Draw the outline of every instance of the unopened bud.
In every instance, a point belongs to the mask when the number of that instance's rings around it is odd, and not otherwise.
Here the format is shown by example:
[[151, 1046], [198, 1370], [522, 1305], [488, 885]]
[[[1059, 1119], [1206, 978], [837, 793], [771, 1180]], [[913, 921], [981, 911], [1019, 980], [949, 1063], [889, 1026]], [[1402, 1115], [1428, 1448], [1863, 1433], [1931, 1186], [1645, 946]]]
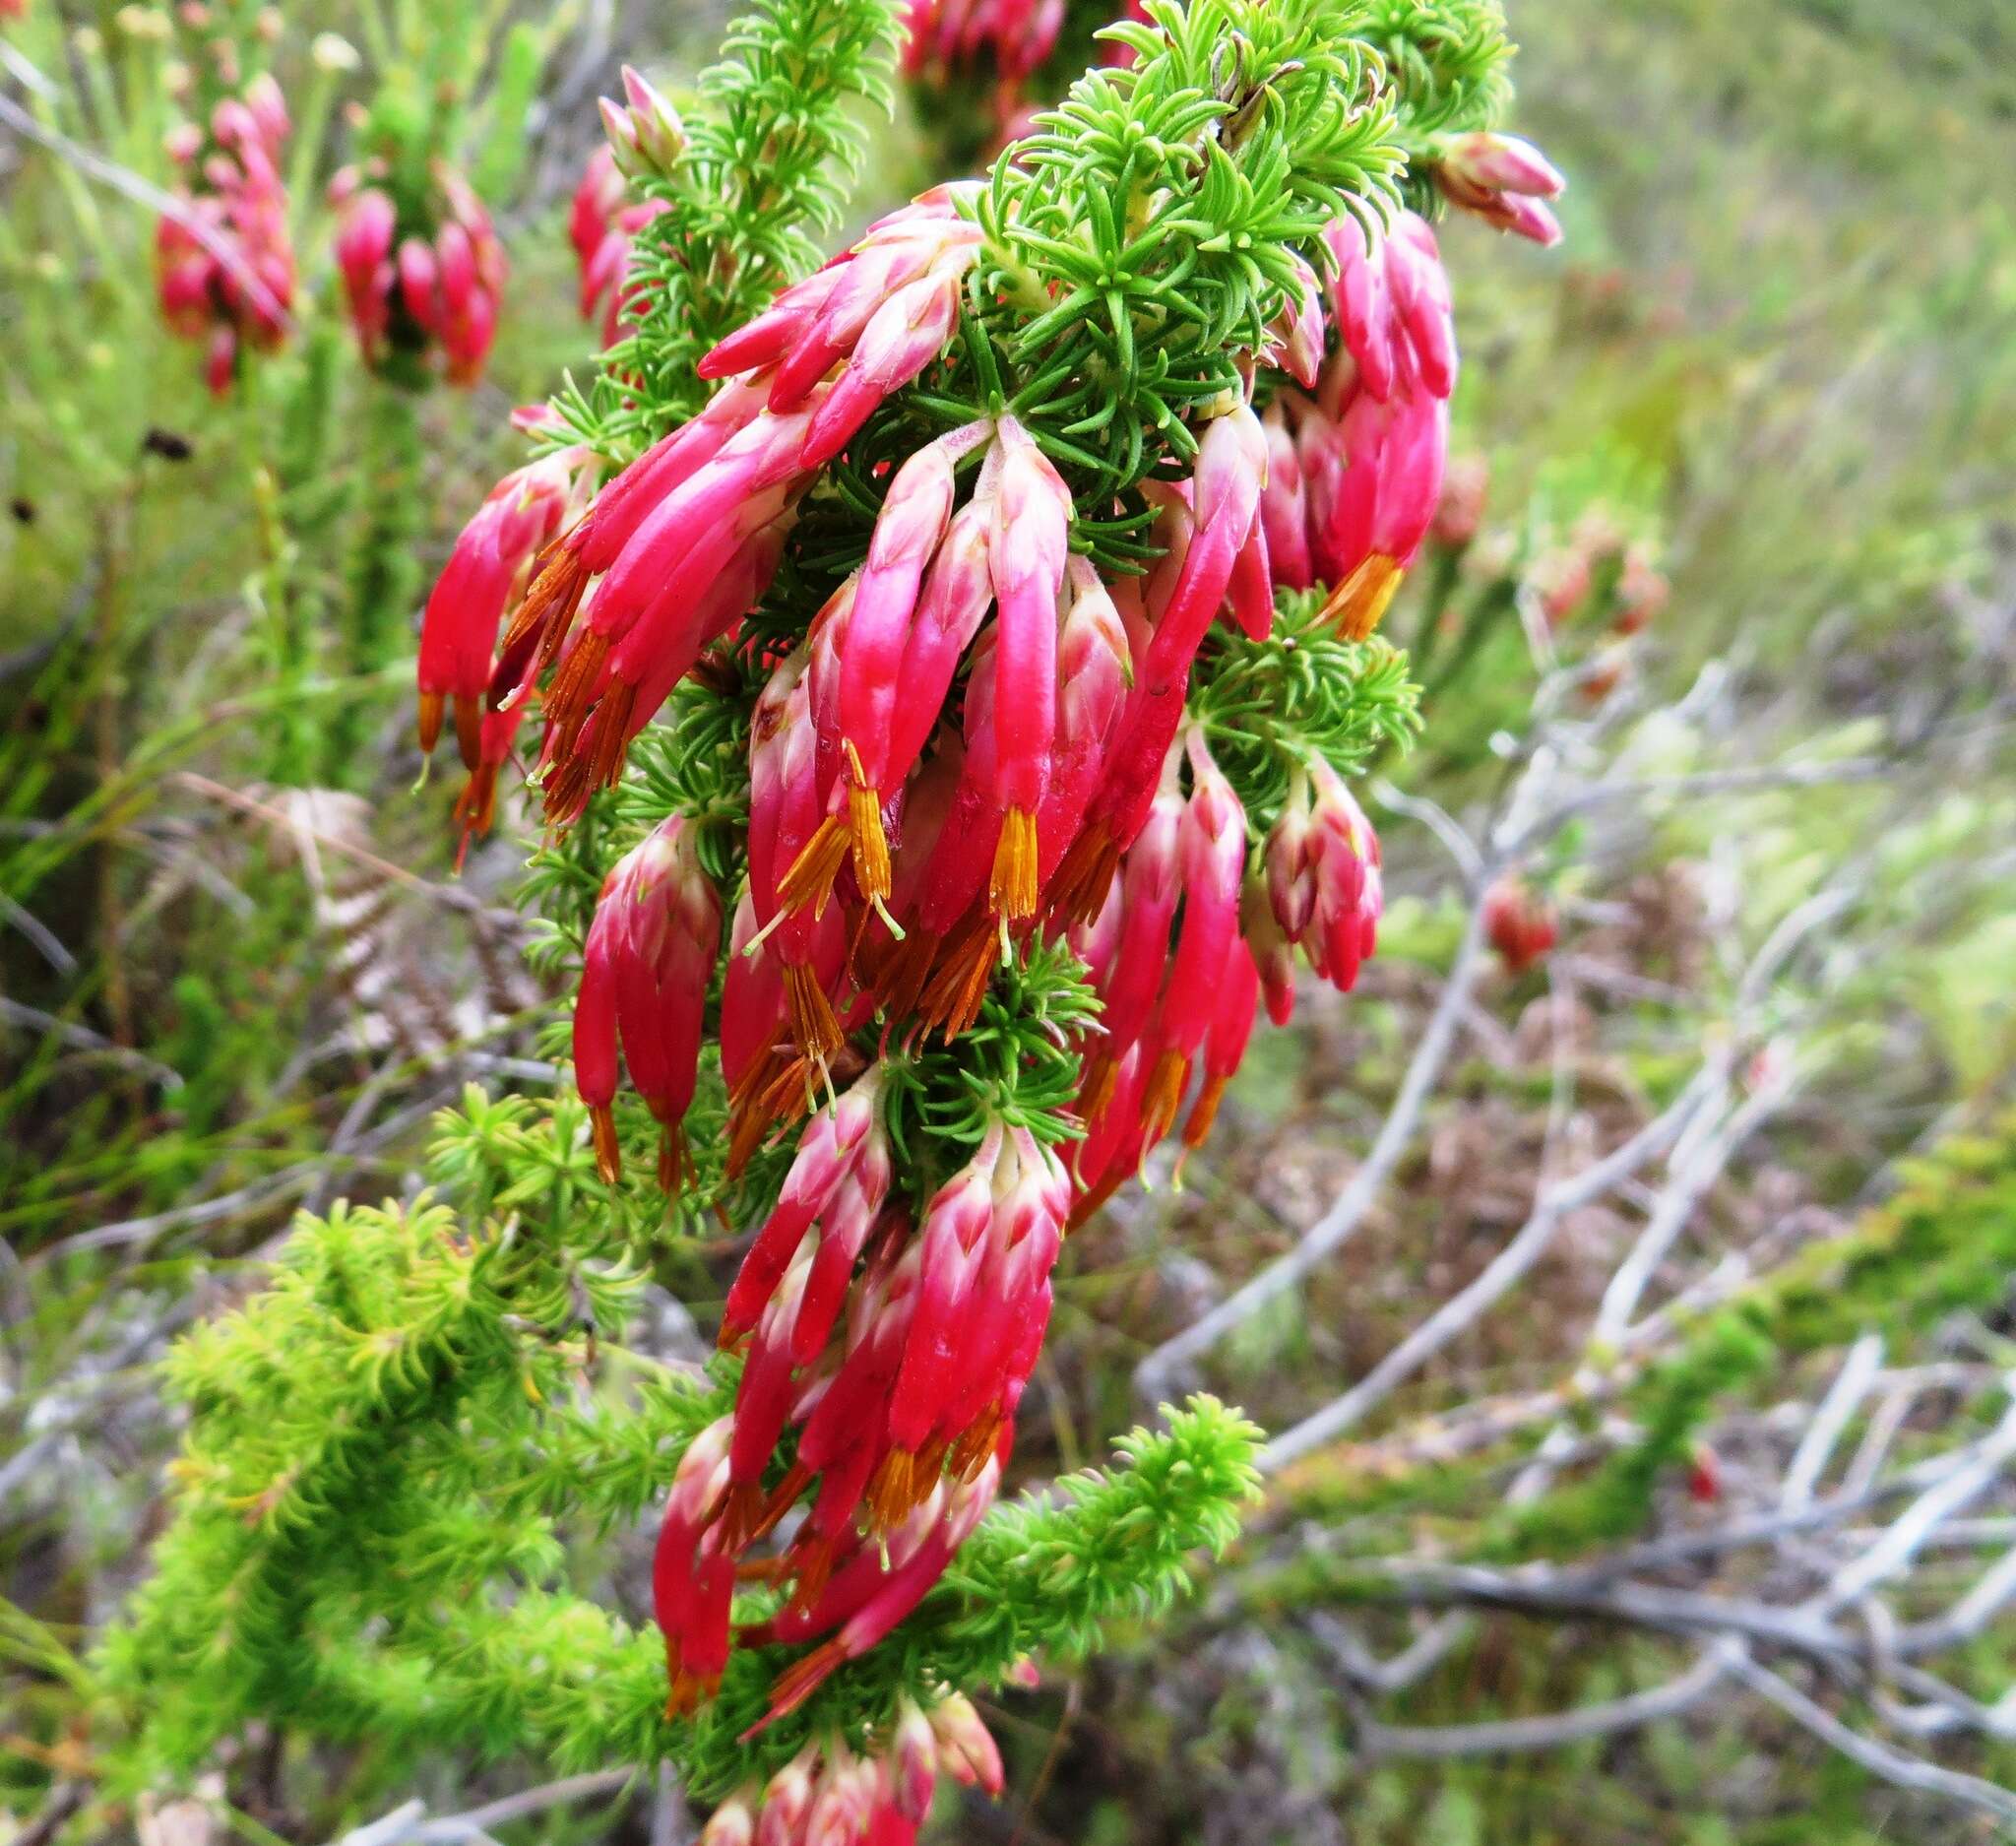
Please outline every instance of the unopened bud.
[[1541, 198], [1556, 198], [1565, 190], [1566, 180], [1534, 144], [1521, 138], [1480, 131], [1456, 138], [1444, 151], [1443, 163], [1457, 179], [1479, 189]]
[[627, 111], [608, 97], [602, 97], [598, 100], [604, 133], [617, 168], [627, 178], [638, 178], [652, 169], [641, 151], [634, 122]]
[[676, 109], [642, 74], [626, 64], [621, 73], [638, 151], [660, 173], [669, 172], [685, 154], [690, 138]]

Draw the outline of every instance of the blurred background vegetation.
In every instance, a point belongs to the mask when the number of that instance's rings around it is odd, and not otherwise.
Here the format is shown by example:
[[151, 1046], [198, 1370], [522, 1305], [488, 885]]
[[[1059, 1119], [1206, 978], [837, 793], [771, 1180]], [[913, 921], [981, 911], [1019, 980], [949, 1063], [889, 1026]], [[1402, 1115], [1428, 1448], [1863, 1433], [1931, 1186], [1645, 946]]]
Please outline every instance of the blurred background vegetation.
[[[1461, 955], [1470, 901], [1435, 820], [1490, 844], [1516, 772], [1552, 751], [1558, 817], [1511, 865], [1559, 931], [1541, 965], [1474, 969], [1442, 1080], [1347, 1244], [1162, 1382], [1203, 1379], [1278, 1432], [1323, 1407], [1485, 1270], [1548, 1184], [1662, 1116], [1721, 1043], [1758, 1041], [1715, 1119], [1658, 1293], [1737, 1301], [1749, 1345], [1684, 1324], [1609, 1394], [1561, 1387], [1610, 1370], [1587, 1341], [1605, 1290], [1664, 1195], [1644, 1178], [1573, 1206], [1517, 1293], [1275, 1479], [1247, 1544], [1194, 1611], [1119, 1657], [992, 1713], [1012, 1759], [1009, 1802], [950, 1816], [943, 1837], [1087, 1841], [1732, 1842], [1986, 1839], [1992, 1824], [1844, 1757], [1767, 1696], [1712, 1699], [1555, 1750], [1439, 1755], [1416, 1734], [1612, 1701], [1671, 1683], [1694, 1651], [1674, 1630], [1596, 1613], [1480, 1606], [1390, 1695], [1361, 1655], [1404, 1656], [1429, 1599], [1346, 1560], [1591, 1559], [1769, 1503], [1859, 1320], [1757, 1280], [1819, 1245], [1818, 1288], [1884, 1328], [1889, 1436], [1907, 1462], [1992, 1429], [2015, 1352], [2004, 1255], [2016, 1247], [2016, 20], [1999, 0], [1524, 0], [1517, 122], [1570, 177], [1564, 247], [1544, 253], [1458, 223], [1442, 233], [1467, 352], [1457, 445], [1488, 468], [1480, 530], [1418, 573], [1389, 630], [1426, 648], [1426, 739], [1385, 772], [1389, 933], [1358, 994], [1308, 996], [1292, 1030], [1261, 1040], [1207, 1152], [1079, 1236], [1017, 1465], [1033, 1479], [1081, 1463], [1142, 1414], [1136, 1366], [1317, 1222], [1361, 1167]], [[414, 1190], [429, 1115], [472, 1078], [493, 1089], [550, 1084], [534, 1039], [554, 1001], [524, 969], [514, 894], [533, 829], [516, 807], [455, 879], [449, 786], [422, 783], [410, 734], [411, 628], [377, 617], [415, 605], [469, 509], [522, 451], [506, 414], [591, 362], [564, 213], [621, 60], [676, 86], [714, 46], [716, 6], [446, 7], [484, 50], [460, 134], [513, 264], [495, 357], [475, 390], [400, 394], [355, 364], [330, 284], [325, 179], [368, 82], [315, 35], [366, 36], [343, 0], [289, 0], [275, 60], [299, 123], [319, 94], [328, 127], [296, 143], [297, 337], [220, 404], [155, 312], [149, 213], [13, 126], [0, 133], [0, 1840], [25, 1839], [89, 1752], [89, 1642], [136, 1576], [176, 1432], [148, 1367], [173, 1329], [241, 1296], [295, 1208]], [[161, 182], [160, 44], [125, 9], [32, 1], [1, 82], [19, 113]], [[1884, 1706], [1909, 1690], [1822, 1679], [1814, 1694], [1972, 1775], [2016, 1785], [2010, 1629], [1990, 1623], [1940, 1669], [1974, 1717], [1915, 1733]], [[1641, 542], [1672, 590], [1604, 700], [1582, 697], [1604, 585], [1538, 650], [1526, 614], [1594, 532]], [[301, 1769], [244, 1836], [330, 1837], [407, 1791], [465, 1806], [488, 1770], [437, 1761], [396, 1786], [366, 1759]], [[929, 182], [961, 127], [911, 95], [872, 163], [861, 217]], [[720, 1301], [727, 1247], [670, 1239], [657, 1277], [665, 1351], [678, 1354]], [[2010, 1537], [2016, 1494], [1991, 1481], [1972, 1554], [1933, 1556], [1897, 1596], [1896, 1622], [1947, 1605]], [[1691, 1590], [1768, 1600], [1841, 1557], [1720, 1555]], [[583, 1836], [665, 1825], [647, 1802], [516, 1825]], [[1816, 900], [1761, 995], [1745, 973]], [[1464, 1436], [1479, 1404], [1510, 1404], [1502, 1439]]]

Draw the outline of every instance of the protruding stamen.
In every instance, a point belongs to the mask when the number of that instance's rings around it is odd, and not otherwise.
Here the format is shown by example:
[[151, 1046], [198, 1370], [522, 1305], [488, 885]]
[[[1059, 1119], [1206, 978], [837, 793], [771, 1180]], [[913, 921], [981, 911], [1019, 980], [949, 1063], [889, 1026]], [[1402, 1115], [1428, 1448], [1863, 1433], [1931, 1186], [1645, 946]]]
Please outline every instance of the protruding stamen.
[[812, 835], [779, 882], [778, 891], [781, 913], [796, 913], [810, 903], [816, 916], [823, 916], [841, 865], [847, 860], [850, 845], [850, 824], [839, 815], [829, 815]]
[[844, 1038], [827, 996], [813, 970], [805, 964], [787, 963], [784, 970], [787, 1001], [794, 1035], [802, 1051], [809, 1057], [823, 1061], [840, 1049]]
[[1173, 1122], [1190, 1073], [1190, 1059], [1174, 1050], [1165, 1050], [1158, 1057], [1144, 1095], [1141, 1114], [1144, 1130], [1143, 1150], [1157, 1144], [1166, 1136]]
[[459, 750], [464, 769], [474, 771], [481, 761], [482, 728], [481, 699], [458, 692], [453, 699], [453, 713]]
[[593, 1141], [598, 1173], [605, 1183], [613, 1185], [621, 1178], [621, 1162], [612, 1111], [606, 1105], [598, 1105], [591, 1108]]
[[1363, 560], [1332, 595], [1322, 610], [1324, 619], [1334, 624], [1342, 638], [1354, 642], [1366, 641], [1377, 629], [1406, 575], [1402, 566], [1394, 558], [1376, 553]]
[[1058, 926], [1090, 925], [1102, 910], [1120, 859], [1120, 850], [1102, 824], [1094, 820], [1078, 835], [1051, 879], [1050, 917]]
[[1036, 812], [1032, 809], [1010, 807], [1005, 814], [995, 854], [990, 882], [990, 900], [993, 910], [1005, 919], [1020, 921], [1035, 915], [1039, 898], [1039, 850]]
[[885, 903], [891, 888], [891, 859], [882, 818], [880, 791], [862, 786], [858, 781], [850, 781], [848, 792], [849, 827], [851, 837], [855, 878], [863, 896], [887, 918]]

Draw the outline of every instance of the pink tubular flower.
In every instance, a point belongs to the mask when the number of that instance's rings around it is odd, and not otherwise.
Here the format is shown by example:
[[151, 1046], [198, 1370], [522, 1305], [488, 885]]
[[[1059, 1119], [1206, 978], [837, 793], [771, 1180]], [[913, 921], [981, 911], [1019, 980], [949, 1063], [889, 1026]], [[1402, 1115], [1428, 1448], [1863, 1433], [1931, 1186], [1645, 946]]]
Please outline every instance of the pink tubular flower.
[[416, 206], [396, 198], [388, 185], [388, 162], [376, 157], [359, 168], [346, 168], [331, 182], [330, 197], [338, 209], [336, 254], [350, 318], [366, 364], [381, 368], [395, 356], [441, 369], [452, 384], [471, 386], [480, 379], [494, 336], [507, 263], [486, 208], [462, 176], [444, 163], [433, 163], [428, 198]]
[[606, 143], [592, 156], [572, 202], [569, 230], [580, 273], [579, 312], [584, 320], [599, 319], [603, 345], [615, 343], [622, 318], [638, 293], [630, 279], [630, 266], [636, 235], [666, 208], [661, 200], [627, 203], [625, 183]]
[[834, 1209], [877, 1211], [886, 1195], [891, 1176], [889, 1147], [879, 1119], [885, 1073], [875, 1064], [843, 1095], [810, 1117], [777, 1205], [744, 1259], [724, 1308], [721, 1344], [730, 1346], [752, 1331], [807, 1235]]
[[998, 612], [995, 698], [993, 797], [1004, 816], [989, 888], [993, 910], [1014, 921], [1032, 916], [1037, 908], [1039, 859], [1037, 814], [1048, 784], [1056, 721], [1058, 596], [1062, 587], [1073, 509], [1070, 494], [1054, 469], [1014, 417], [1001, 421], [999, 437], [1003, 458], [995, 499], [989, 560]]
[[169, 154], [180, 171], [179, 213], [158, 220], [155, 249], [158, 295], [164, 322], [178, 337], [206, 343], [205, 377], [214, 396], [228, 395], [245, 346], [268, 351], [280, 346], [286, 332], [296, 279], [279, 159], [290, 126], [282, 95], [271, 76], [262, 74], [247, 86], [241, 97], [227, 97], [217, 105], [206, 130], [186, 123], [169, 138]]
[[1454, 204], [1495, 226], [1548, 247], [1561, 241], [1560, 223], [1543, 201], [1560, 197], [1567, 183], [1536, 146], [1520, 138], [1488, 132], [1478, 132], [1461, 136], [1448, 143], [1433, 170], [1442, 193]]
[[605, 97], [598, 101], [612, 162], [625, 177], [667, 174], [679, 163], [690, 141], [681, 118], [666, 98], [634, 68], [625, 64], [620, 72], [626, 99], [621, 105]]
[[1336, 274], [1328, 291], [1339, 347], [1310, 385], [1281, 389], [1268, 416], [1269, 477], [1264, 525], [1274, 582], [1291, 590], [1329, 584], [1328, 612], [1348, 638], [1364, 639], [1376, 627], [1422, 543], [1440, 501], [1448, 439], [1447, 404], [1459, 368], [1450, 293], [1433, 233], [1419, 217], [1402, 212], [1386, 231], [1368, 235], [1355, 220], [1340, 220], [1325, 235]]
[[1150, 1142], [1159, 1141], [1172, 1123], [1194, 1060], [1217, 1014], [1228, 961], [1237, 940], [1238, 915], [1246, 853], [1245, 814], [1234, 793], [1210, 756], [1201, 732], [1193, 730], [1184, 743], [1193, 781], [1178, 839], [1184, 915], [1159, 1011], [1159, 1054], [1144, 1101], [1143, 1115]]
[[912, 1846], [932, 1803], [940, 1770], [998, 1799], [1004, 1784], [998, 1750], [969, 1700], [953, 1693], [925, 1709], [907, 1696], [900, 1702], [894, 1724], [870, 1733], [859, 1756], [841, 1743], [809, 1743], [762, 1788], [747, 1784], [712, 1814], [701, 1834], [700, 1846]]
[[616, 1087], [616, 1055], [619, 1037], [632, 1083], [663, 1127], [660, 1179], [672, 1192], [692, 1167], [680, 1127], [695, 1088], [704, 1001], [720, 947], [722, 909], [718, 892], [699, 864], [692, 828], [674, 814], [621, 859], [605, 879], [588, 938], [574, 1020], [574, 1058], [577, 1086], [591, 1109], [598, 1164], [611, 1184], [621, 1172], [611, 1110]]
[[[1378, 841], [1370, 824], [1335, 770], [1319, 760], [1305, 776], [1298, 776], [1283, 815], [1269, 835], [1264, 850], [1268, 902], [1281, 942], [1303, 947], [1317, 975], [1342, 990], [1351, 990], [1361, 963], [1373, 953], [1384, 904]], [[1270, 1003], [1280, 1015], [1292, 1001], [1292, 992], [1275, 999], [1287, 983], [1278, 965], [1269, 976]]]

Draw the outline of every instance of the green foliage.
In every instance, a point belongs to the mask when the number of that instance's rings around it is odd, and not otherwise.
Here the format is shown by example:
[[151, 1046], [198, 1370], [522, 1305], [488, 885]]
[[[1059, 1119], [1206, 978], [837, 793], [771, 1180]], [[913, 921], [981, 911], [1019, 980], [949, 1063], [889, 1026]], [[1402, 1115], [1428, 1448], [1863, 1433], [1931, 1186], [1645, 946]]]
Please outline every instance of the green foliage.
[[764, 0], [731, 27], [721, 60], [699, 79], [702, 107], [688, 123], [691, 144], [671, 175], [638, 182], [637, 192], [665, 208], [636, 240], [632, 272], [644, 304], [630, 332], [606, 353], [590, 393], [571, 392], [558, 402], [574, 438], [591, 441], [614, 462], [626, 461], [704, 405], [706, 390], [693, 373], [699, 356], [820, 260], [813, 235], [837, 227], [844, 198], [864, 158], [864, 139], [852, 113], [864, 101], [886, 106], [899, 26], [893, 0]]
[[1408, 657], [1379, 638], [1357, 644], [1341, 638], [1325, 615], [1321, 591], [1281, 596], [1272, 635], [1257, 642], [1223, 627], [1211, 637], [1196, 667], [1189, 704], [1205, 730], [1213, 754], [1244, 804], [1249, 832], [1260, 840], [1279, 818], [1295, 779], [1318, 757], [1345, 777], [1357, 776], [1383, 751], [1408, 746], [1419, 730], [1418, 689], [1410, 678]]
[[989, 408], [1013, 410], [1091, 501], [1136, 483], [1164, 452], [1179, 463], [1195, 450], [1185, 422], [1240, 389], [1238, 357], [1259, 350], [1268, 325], [1296, 285], [1297, 263], [1318, 264], [1320, 231], [1342, 214], [1374, 223], [1391, 209], [1400, 161], [1390, 98], [1362, 104], [1370, 70], [1354, 8], [1274, 9], [1234, 0], [1200, 0], [1185, 13], [1167, 0], [1154, 0], [1155, 29], [1115, 28], [1141, 56], [1132, 71], [1089, 71], [1032, 135], [996, 164], [976, 211], [986, 239], [969, 284], [967, 312], [974, 325], [936, 395], [959, 406], [943, 412], [961, 421]]

